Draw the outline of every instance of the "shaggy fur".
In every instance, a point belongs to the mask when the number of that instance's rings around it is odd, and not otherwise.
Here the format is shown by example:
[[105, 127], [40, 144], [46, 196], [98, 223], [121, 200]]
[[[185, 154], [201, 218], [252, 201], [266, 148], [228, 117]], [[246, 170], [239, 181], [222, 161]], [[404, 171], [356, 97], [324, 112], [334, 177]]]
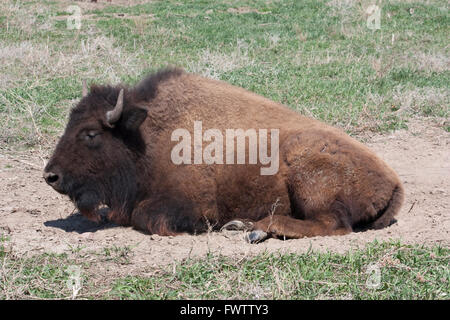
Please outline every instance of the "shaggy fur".
[[[371, 228], [378, 229], [389, 225], [400, 208], [403, 200], [403, 188], [396, 173], [366, 147], [339, 130], [312, 119], [302, 116], [286, 107], [238, 87], [184, 72], [178, 69], [165, 69], [146, 78], [135, 87], [92, 86], [89, 94], [72, 110], [66, 130], [45, 170], [48, 182], [59, 192], [69, 195], [84, 216], [99, 221], [98, 206], [105, 203], [110, 209], [108, 218], [119, 225], [130, 225], [140, 230], [161, 235], [174, 235], [185, 232], [192, 233], [205, 231], [210, 226], [217, 228], [234, 219], [253, 222], [254, 230], [263, 230], [270, 235], [294, 238], [345, 234], [352, 231]], [[197, 120], [202, 121], [204, 130], [215, 127], [223, 132], [228, 128], [280, 129], [280, 166], [277, 174], [270, 176], [260, 176], [260, 164], [230, 165], [174, 165], [169, 154], [176, 143], [170, 140], [174, 129], [185, 128], [193, 134], [193, 122]], [[121, 88], [125, 90], [123, 114], [114, 128], [107, 124], [105, 114], [115, 106]]]

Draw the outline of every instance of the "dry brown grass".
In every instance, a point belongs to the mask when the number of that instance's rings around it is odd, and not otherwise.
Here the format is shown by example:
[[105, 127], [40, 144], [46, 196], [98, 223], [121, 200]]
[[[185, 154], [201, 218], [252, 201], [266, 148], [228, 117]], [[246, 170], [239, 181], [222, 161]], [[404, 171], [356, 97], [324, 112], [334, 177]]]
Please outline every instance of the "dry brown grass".
[[398, 109], [397, 114], [401, 114], [407, 112], [418, 114], [424, 113], [424, 109], [437, 108], [442, 108], [445, 113], [445, 108], [449, 113], [450, 103], [450, 95], [448, 90], [441, 88], [437, 88], [429, 87], [408, 89], [403, 86], [399, 86], [393, 89], [393, 100], [394, 104]]
[[450, 70], [450, 59], [449, 55], [441, 52], [433, 53], [418, 52], [413, 55], [413, 62], [417, 70], [421, 71], [425, 71], [427, 73], [436, 72], [438, 73]]
[[[138, 47], [134, 53], [125, 52], [121, 47], [116, 45], [112, 38], [101, 35], [72, 44], [68, 44], [64, 50], [54, 45], [45, 44], [26, 41], [16, 44], [0, 43], [0, 73], [8, 75], [0, 78], [2, 88], [15, 87], [25, 80], [24, 75], [25, 73], [28, 85], [36, 85], [55, 78], [75, 74], [80, 78], [96, 78], [112, 83], [120, 82], [120, 75], [128, 73], [139, 73], [142, 69], [143, 62], [138, 58], [143, 49]], [[150, 64], [151, 60], [146, 62]]]
[[242, 41], [237, 41], [235, 50], [229, 53], [213, 52], [208, 49], [201, 51], [199, 58], [195, 63], [190, 63], [187, 69], [191, 72], [197, 73], [210, 78], [219, 79], [222, 74], [245, 66], [250, 66], [254, 64], [254, 62], [248, 54], [248, 45]]

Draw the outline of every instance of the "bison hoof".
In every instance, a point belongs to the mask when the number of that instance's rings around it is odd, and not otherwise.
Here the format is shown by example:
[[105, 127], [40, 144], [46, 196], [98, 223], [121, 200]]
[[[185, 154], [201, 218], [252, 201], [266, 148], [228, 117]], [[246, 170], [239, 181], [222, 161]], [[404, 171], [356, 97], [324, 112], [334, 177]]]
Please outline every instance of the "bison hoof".
[[246, 235], [246, 240], [248, 243], [255, 244], [260, 242], [264, 240], [268, 237], [268, 234], [265, 232], [261, 230], [256, 230], [251, 232]]
[[241, 231], [250, 230], [253, 228], [253, 224], [251, 222], [247, 222], [245, 223], [239, 220], [232, 220], [221, 227], [220, 231], [227, 230], [237, 230]]

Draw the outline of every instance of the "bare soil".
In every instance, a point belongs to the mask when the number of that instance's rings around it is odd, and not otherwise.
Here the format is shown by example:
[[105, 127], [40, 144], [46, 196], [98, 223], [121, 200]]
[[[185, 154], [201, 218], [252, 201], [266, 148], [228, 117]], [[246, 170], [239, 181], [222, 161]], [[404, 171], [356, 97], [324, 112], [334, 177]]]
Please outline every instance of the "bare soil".
[[247, 244], [244, 240], [244, 233], [236, 231], [215, 232], [198, 235], [182, 235], [174, 237], [163, 237], [156, 235], [147, 235], [129, 228], [115, 226], [111, 224], [98, 225], [87, 220], [76, 211], [72, 203], [65, 197], [56, 193], [42, 180], [42, 171], [44, 160], [51, 150], [27, 152], [7, 151], [0, 149], [0, 233], [9, 237], [11, 250], [18, 254], [31, 255], [44, 252], [69, 253], [76, 249], [100, 252], [105, 248], [122, 248], [127, 245], [131, 248], [130, 261], [127, 268], [135, 270], [145, 267], [166, 265], [190, 257], [203, 257], [209, 252], [238, 258], [266, 251], [304, 252], [311, 248], [320, 251], [331, 251], [340, 253], [363, 246], [374, 240], [400, 240], [404, 243], [413, 243], [429, 245], [438, 244], [448, 247], [450, 243], [450, 134], [429, 121], [417, 119], [410, 121], [408, 130], [401, 130], [385, 135], [378, 134], [367, 137], [359, 137], [397, 171], [403, 182], [406, 192], [405, 202], [395, 224], [383, 230], [354, 233], [343, 236], [319, 237], [290, 240], [270, 239], [262, 243], [254, 245]]

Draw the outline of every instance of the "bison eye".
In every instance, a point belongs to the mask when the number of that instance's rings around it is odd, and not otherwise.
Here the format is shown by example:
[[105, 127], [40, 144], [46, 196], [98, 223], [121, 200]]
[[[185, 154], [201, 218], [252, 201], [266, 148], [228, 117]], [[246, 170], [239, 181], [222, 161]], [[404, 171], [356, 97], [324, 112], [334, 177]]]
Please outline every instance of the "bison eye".
[[100, 137], [102, 133], [101, 131], [93, 130], [86, 130], [80, 137], [86, 146], [90, 148], [97, 148], [100, 146], [101, 142], [101, 141]]
[[94, 141], [95, 138], [100, 135], [100, 132], [92, 130], [90, 130], [85, 132], [84, 139], [89, 142]]

